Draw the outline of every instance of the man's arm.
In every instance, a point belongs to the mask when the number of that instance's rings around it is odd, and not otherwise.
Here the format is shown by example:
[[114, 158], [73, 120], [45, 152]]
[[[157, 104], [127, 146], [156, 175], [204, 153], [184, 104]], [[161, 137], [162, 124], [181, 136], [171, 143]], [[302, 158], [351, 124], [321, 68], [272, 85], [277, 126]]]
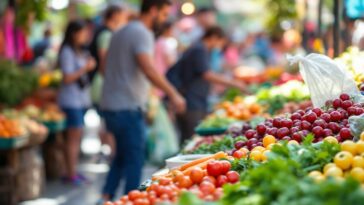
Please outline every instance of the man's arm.
[[153, 63], [152, 59], [149, 54], [143, 53], [141, 53], [136, 55], [138, 63], [142, 71], [153, 84], [154, 85], [163, 91], [170, 97], [173, 104], [175, 105], [178, 112], [184, 112], [185, 108], [185, 101], [172, 85], [170, 84], [164, 76], [158, 73], [153, 65]]
[[223, 86], [234, 87], [239, 88], [241, 90], [245, 90], [246, 89], [246, 85], [242, 82], [227, 78], [225, 76], [219, 75], [209, 70], [203, 73], [203, 78], [207, 81], [211, 83], [225, 85]]

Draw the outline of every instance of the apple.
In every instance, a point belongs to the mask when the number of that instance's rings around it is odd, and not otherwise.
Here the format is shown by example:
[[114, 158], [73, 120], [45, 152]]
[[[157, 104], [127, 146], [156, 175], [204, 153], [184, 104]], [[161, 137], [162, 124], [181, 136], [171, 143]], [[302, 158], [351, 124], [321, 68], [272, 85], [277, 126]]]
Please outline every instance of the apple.
[[350, 96], [348, 94], [344, 93], [340, 95], [340, 99], [343, 101], [349, 100], [350, 98]]
[[314, 137], [319, 137], [323, 136], [324, 132], [323, 133], [323, 128], [319, 126], [316, 126], [312, 128], [312, 133], [316, 136]]
[[285, 119], [281, 120], [281, 127], [285, 127], [290, 128], [293, 126], [293, 123], [291, 119]]
[[316, 108], [312, 109], [312, 113], [313, 111], [318, 117], [321, 116], [322, 112], [323, 113], [321, 109], [319, 108]]
[[338, 111], [335, 111], [331, 112], [330, 116], [332, 121], [336, 121], [336, 122], [341, 120], [342, 116], [340, 112]]
[[277, 136], [280, 140], [281, 139], [284, 137], [289, 135], [290, 134], [290, 130], [286, 127], [283, 127], [277, 130]]
[[260, 135], [264, 135], [265, 134], [267, 129], [265, 125], [261, 124], [259, 124], [256, 128], [258, 134]]
[[301, 125], [301, 129], [304, 130], [310, 130], [311, 128], [311, 123], [307, 121], [303, 120], [305, 121], [302, 121]]
[[321, 114], [320, 118], [324, 120], [324, 121], [328, 123], [329, 121], [330, 123], [331, 118], [330, 114], [326, 113], [322, 113], [324, 114]]
[[338, 108], [342, 106], [341, 105], [342, 101], [340, 99], [336, 99], [332, 101], [334, 102], [332, 104], [334, 108]]

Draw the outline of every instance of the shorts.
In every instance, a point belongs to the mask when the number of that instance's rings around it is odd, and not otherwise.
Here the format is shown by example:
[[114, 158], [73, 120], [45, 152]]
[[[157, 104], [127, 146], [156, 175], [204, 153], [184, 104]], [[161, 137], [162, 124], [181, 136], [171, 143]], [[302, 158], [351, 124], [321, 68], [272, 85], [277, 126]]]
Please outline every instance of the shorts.
[[84, 125], [84, 117], [87, 109], [81, 108], [62, 108], [62, 109], [66, 116], [66, 127], [69, 128], [82, 128]]

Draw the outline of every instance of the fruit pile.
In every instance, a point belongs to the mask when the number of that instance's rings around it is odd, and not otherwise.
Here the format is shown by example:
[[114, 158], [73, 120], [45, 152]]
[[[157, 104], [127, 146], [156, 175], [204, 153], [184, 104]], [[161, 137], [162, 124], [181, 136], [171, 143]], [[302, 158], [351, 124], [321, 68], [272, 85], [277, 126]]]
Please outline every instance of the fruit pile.
[[3, 138], [9, 138], [22, 136], [24, 133], [24, 131], [21, 126], [19, 121], [11, 119], [9, 119], [3, 116], [0, 116], [0, 137]]
[[244, 125], [241, 133], [248, 139], [245, 141], [237, 142], [235, 147], [239, 149], [243, 147], [251, 150], [255, 147], [263, 145], [263, 139], [265, 135], [271, 135], [277, 140], [288, 140], [286, 141], [294, 140], [300, 143], [304, 137], [311, 133], [315, 136], [314, 142], [322, 141], [325, 137], [332, 136], [336, 138], [340, 142], [353, 139], [352, 135], [349, 128], [348, 119], [351, 116], [356, 116], [364, 113], [364, 109], [362, 104], [354, 104], [349, 95], [345, 94], [341, 94], [339, 98], [327, 103], [327, 109], [313, 108], [314, 109], [299, 110], [290, 115], [290, 117], [277, 117], [267, 120], [263, 123], [258, 125], [254, 130], [248, 125]]
[[221, 115], [231, 118], [239, 120], [249, 120], [256, 116], [258, 116], [262, 114], [263, 108], [262, 106], [256, 103], [247, 103], [243, 97], [237, 96], [234, 100], [233, 102], [227, 101], [225, 101], [217, 105], [217, 109], [216, 113], [220, 113], [218, 114]]
[[[222, 152], [219, 152], [212, 156], [199, 159], [184, 165], [177, 169], [172, 171], [166, 175], [158, 177], [154, 179], [155, 182], [144, 191], [140, 191], [136, 190], [129, 192], [129, 194], [120, 198], [120, 204], [151, 205], [163, 202], [177, 202], [178, 197], [184, 192], [187, 191], [194, 194], [205, 201], [215, 201], [221, 198], [223, 193], [222, 186], [228, 183], [233, 184], [238, 182], [240, 177], [239, 173], [231, 170], [231, 163], [227, 160], [223, 160], [228, 156]], [[113, 204], [111, 201], [105, 204]]]
[[335, 155], [333, 162], [326, 164], [322, 170], [323, 171], [313, 171], [309, 173], [309, 176], [318, 181], [322, 180], [328, 177], [341, 178], [350, 176], [355, 179], [364, 184], [364, 131], [361, 135], [360, 140], [356, 142], [349, 140], [344, 141], [341, 145], [341, 151]]

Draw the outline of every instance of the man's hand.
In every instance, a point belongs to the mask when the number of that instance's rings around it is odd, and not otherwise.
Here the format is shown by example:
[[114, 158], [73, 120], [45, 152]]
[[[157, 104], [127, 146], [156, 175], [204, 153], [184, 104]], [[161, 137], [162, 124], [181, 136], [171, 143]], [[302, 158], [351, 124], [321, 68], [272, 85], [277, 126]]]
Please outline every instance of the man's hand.
[[248, 92], [247, 85], [244, 83], [240, 81], [235, 81], [234, 83], [234, 87], [238, 88], [239, 90], [245, 93], [247, 93]]
[[171, 98], [171, 102], [174, 107], [176, 110], [176, 112], [180, 114], [185, 112], [186, 110], [186, 104], [185, 100], [181, 95], [177, 93], [178, 94], [173, 95]]

